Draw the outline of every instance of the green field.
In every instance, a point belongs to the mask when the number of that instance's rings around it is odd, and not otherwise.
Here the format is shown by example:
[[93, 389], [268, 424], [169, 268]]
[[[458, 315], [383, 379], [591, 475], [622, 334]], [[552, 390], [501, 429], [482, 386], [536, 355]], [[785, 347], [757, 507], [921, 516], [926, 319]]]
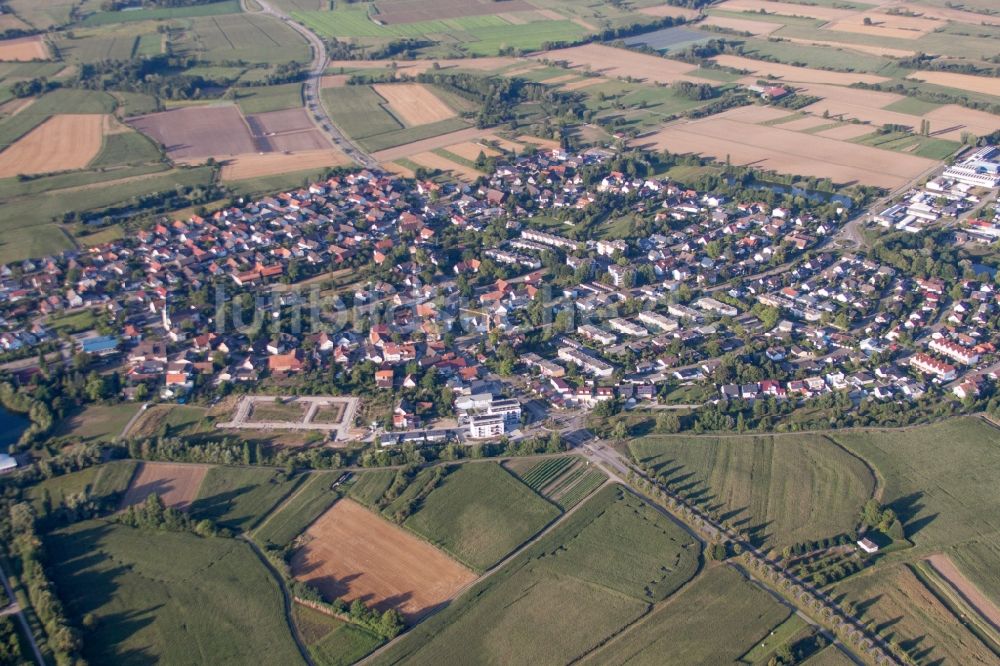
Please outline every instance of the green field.
[[[104, 168], [125, 165], [134, 165], [150, 163], [162, 163], [163, 157], [158, 147], [149, 139], [138, 132], [131, 131], [105, 136], [101, 153], [90, 163], [89, 168]], [[126, 174], [120, 174], [130, 176], [139, 175], [130, 169]]]
[[373, 661], [378, 664], [541, 663], [569, 663], [585, 654], [648, 612], [650, 605], [662, 601], [695, 575], [700, 561], [698, 544], [680, 527], [618, 486], [602, 490], [535, 545], [414, 629]]
[[99, 520], [89, 520], [59, 530], [46, 537], [46, 550], [52, 554], [51, 576], [75, 626], [81, 626], [81, 618], [92, 613], [97, 621], [94, 629], [84, 633], [84, 656], [89, 663], [143, 664], [154, 663], [260, 663], [293, 664], [303, 663], [284, 616], [280, 587], [247, 544], [236, 539], [202, 538], [189, 534], [134, 529]]
[[135, 403], [124, 403], [115, 405], [93, 405], [70, 415], [55, 429], [54, 436], [76, 438], [90, 442], [102, 441], [106, 442], [111, 441], [119, 437], [128, 421], [138, 412], [140, 406]]
[[200, 16], [212, 16], [231, 13], [237, 13], [241, 12], [238, 0], [222, 0], [204, 4], [181, 7], [150, 9], [133, 9], [126, 11], [117, 11], [99, 12], [89, 15], [77, 24], [83, 26], [98, 26], [116, 23], [171, 19]]
[[376, 470], [359, 474], [353, 482], [348, 492], [349, 497], [370, 508], [383, 496], [393, 480], [396, 473], [392, 470]]
[[806, 435], [793, 437], [647, 437], [631, 442], [630, 451], [638, 461], [655, 466], [656, 472], [672, 480], [672, 485], [703, 507], [717, 510], [724, 520], [745, 531], [752, 541], [771, 546], [780, 546], [847, 533], [854, 529], [861, 506], [872, 494], [875, 482], [865, 464], [822, 437]]
[[126, 490], [134, 474], [137, 465], [135, 461], [120, 460], [110, 462], [97, 466], [92, 466], [76, 472], [50, 478], [30, 487], [26, 492], [26, 496], [32, 503], [36, 511], [40, 510], [43, 496], [47, 492], [53, 507], [63, 503], [68, 497], [84, 495], [98, 499], [122, 493]]
[[464, 464], [446, 476], [440, 486], [433, 490], [416, 512], [405, 521], [404, 525], [447, 552], [461, 562], [479, 571], [487, 569], [543, 528], [560, 514], [558, 509], [537, 495], [496, 463]]
[[282, 473], [262, 468], [213, 467], [208, 472], [199, 490], [198, 497], [191, 505], [190, 514], [197, 519], [209, 519], [221, 526], [237, 530], [250, 530], [305, 479], [302, 475], [289, 479]]
[[994, 600], [1000, 600], [1000, 572], [996, 564], [1000, 559], [1000, 495], [996, 491], [995, 469], [1000, 468], [1000, 431], [979, 419], [969, 417], [907, 430], [893, 430], [881, 432], [840, 432], [831, 437], [864, 458], [875, 467], [884, 486], [882, 501], [894, 510], [904, 524], [906, 536], [922, 553], [944, 550], [976, 585]]
[[240, 88], [235, 90], [238, 105], [244, 114], [261, 113], [302, 107], [303, 103], [302, 88], [301, 82], [281, 85]]
[[194, 55], [208, 62], [218, 64], [241, 61], [251, 64], [263, 63], [273, 65], [295, 61], [305, 64], [311, 59], [308, 45], [300, 35], [283, 23], [263, 15], [241, 14], [227, 14], [218, 16], [198, 17], [186, 20], [188, 26], [180, 37], [173, 43], [174, 52]]
[[299, 604], [294, 604], [293, 615], [299, 632], [317, 666], [349, 666], [373, 651], [383, 642], [379, 637], [356, 625], [347, 623]]
[[338, 499], [339, 493], [331, 489], [331, 485], [338, 477], [340, 473], [313, 473], [279, 510], [271, 514], [254, 532], [254, 537], [260, 542], [284, 546], [292, 541]]
[[734, 662], [789, 616], [790, 611], [778, 603], [766, 592], [744, 578], [734, 569], [722, 566], [709, 569], [678, 594], [584, 660], [583, 664], [650, 664], [663, 663], [664, 655], [669, 655], [669, 663], [688, 664], [721, 664]]
[[374, 91], [371, 86], [346, 86], [322, 90], [323, 101], [334, 122], [342, 130], [353, 138], [360, 139], [392, 131], [403, 129], [403, 124], [388, 111], [386, 101]]

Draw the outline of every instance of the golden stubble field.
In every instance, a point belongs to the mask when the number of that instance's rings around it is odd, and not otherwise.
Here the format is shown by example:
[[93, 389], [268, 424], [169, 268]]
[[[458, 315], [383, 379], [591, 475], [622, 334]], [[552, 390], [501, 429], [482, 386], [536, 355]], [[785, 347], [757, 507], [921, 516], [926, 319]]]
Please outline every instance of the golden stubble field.
[[36, 174], [85, 168], [98, 154], [102, 147], [106, 120], [103, 114], [62, 114], [51, 117], [19, 139], [0, 154], [0, 179], [21, 174]]
[[411, 127], [437, 122], [455, 117], [457, 113], [435, 95], [432, 91], [422, 84], [416, 83], [394, 83], [390, 84], [376, 84], [372, 86], [375, 91], [386, 100], [392, 113], [403, 122], [406, 126]]

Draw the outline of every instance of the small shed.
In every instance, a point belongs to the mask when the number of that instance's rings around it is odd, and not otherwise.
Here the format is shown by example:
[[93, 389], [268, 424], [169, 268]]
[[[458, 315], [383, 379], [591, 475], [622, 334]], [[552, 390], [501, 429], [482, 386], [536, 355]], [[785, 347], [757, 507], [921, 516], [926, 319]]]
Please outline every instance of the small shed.
[[857, 545], [865, 552], [869, 554], [873, 554], [879, 551], [879, 546], [871, 540], [867, 538], [863, 538], [857, 541]]

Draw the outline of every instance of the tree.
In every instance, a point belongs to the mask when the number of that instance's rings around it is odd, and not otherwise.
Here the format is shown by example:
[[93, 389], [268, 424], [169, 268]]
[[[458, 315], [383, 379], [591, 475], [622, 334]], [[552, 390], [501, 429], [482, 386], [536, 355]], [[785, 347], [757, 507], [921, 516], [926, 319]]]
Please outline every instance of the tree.
[[628, 436], [629, 433], [628, 428], [623, 421], [619, 420], [615, 424], [612, 430], [612, 437], [619, 440], [625, 440]]

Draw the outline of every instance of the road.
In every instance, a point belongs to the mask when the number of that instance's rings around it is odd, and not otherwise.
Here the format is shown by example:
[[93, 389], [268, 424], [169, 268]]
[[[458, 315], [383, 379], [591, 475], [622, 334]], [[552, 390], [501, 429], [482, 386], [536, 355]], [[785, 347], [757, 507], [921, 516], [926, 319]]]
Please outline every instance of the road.
[[329, 59], [323, 41], [313, 32], [264, 0], [253, 0], [262, 9], [258, 12], [253, 12], [248, 4], [248, 0], [241, 0], [241, 7], [243, 12], [265, 14], [283, 22], [304, 37], [309, 44], [313, 57], [306, 76], [304, 91], [305, 105], [310, 117], [318, 129], [331, 139], [329, 140], [350, 158], [362, 166], [369, 168], [376, 168], [378, 162], [347, 137], [334, 123], [322, 102], [320, 91], [322, 78], [325, 73]]
[[6, 591], [8, 598], [12, 600], [12, 604], [4, 610], [3, 615], [17, 615], [22, 628], [24, 636], [28, 639], [34, 655], [35, 661], [38, 666], [46, 666], [46, 663], [36, 642], [30, 626], [24, 613], [16, 601], [16, 598], [8, 580], [6, 572], [0, 566], [0, 578]]

